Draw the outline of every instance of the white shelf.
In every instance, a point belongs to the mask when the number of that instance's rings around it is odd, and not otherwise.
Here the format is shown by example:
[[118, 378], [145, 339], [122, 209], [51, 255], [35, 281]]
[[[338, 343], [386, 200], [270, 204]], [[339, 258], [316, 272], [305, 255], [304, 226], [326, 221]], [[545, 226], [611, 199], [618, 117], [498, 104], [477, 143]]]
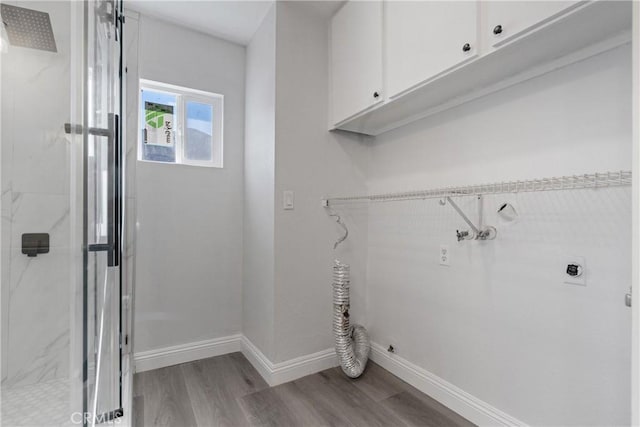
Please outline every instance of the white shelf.
[[351, 196], [326, 198], [322, 206], [326, 207], [343, 204], [362, 202], [380, 202], [414, 200], [451, 197], [512, 193], [571, 190], [588, 189], [599, 189], [632, 185], [632, 171], [613, 171], [557, 177], [551, 177], [514, 181], [508, 181], [484, 184], [456, 187], [448, 187], [406, 192]]

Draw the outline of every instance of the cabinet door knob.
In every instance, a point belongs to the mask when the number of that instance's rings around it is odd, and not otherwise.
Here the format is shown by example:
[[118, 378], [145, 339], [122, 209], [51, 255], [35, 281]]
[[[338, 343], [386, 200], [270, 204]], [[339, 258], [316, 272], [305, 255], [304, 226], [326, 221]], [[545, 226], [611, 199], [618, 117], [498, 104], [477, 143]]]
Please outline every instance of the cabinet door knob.
[[501, 25], [496, 25], [493, 30], [493, 33], [496, 35], [498, 35], [502, 33], [503, 29]]
[[378, 98], [380, 96], [378, 92], [377, 91], [373, 93], [373, 97], [376, 98]]
[[469, 43], [465, 43], [462, 48], [463, 53], [464, 52], [467, 52], [471, 50], [471, 47]]

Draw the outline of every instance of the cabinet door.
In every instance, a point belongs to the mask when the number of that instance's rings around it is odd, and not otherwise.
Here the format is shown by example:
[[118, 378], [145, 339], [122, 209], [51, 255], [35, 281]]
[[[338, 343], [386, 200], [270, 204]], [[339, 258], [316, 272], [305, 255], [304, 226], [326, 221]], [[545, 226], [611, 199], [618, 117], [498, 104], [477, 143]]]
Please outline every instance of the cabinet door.
[[382, 101], [382, 1], [349, 1], [341, 8], [332, 19], [331, 26], [332, 111], [333, 123], [337, 123], [370, 107]]
[[387, 76], [387, 93], [392, 97], [476, 56], [477, 48], [477, 1], [396, 1], [385, 2], [385, 36], [386, 56], [385, 61]]
[[488, 37], [492, 46], [498, 46], [523, 33], [536, 27], [541, 25], [583, 2], [574, 0], [562, 1], [488, 1], [482, 4], [486, 7], [487, 27], [483, 29]]

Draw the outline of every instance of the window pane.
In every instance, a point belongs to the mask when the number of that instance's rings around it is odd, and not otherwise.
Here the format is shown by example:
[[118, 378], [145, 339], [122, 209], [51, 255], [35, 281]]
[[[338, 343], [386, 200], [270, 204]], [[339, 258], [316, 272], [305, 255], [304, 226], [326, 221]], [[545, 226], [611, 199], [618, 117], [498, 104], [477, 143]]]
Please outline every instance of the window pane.
[[213, 105], [195, 102], [186, 102], [186, 137], [184, 153], [186, 159], [201, 161], [212, 161], [213, 107]]
[[143, 90], [142, 93], [141, 113], [142, 149], [142, 159], [146, 160], [164, 162], [175, 162], [176, 158], [176, 137], [175, 132], [177, 116], [176, 106], [177, 104], [177, 96], [173, 94]]

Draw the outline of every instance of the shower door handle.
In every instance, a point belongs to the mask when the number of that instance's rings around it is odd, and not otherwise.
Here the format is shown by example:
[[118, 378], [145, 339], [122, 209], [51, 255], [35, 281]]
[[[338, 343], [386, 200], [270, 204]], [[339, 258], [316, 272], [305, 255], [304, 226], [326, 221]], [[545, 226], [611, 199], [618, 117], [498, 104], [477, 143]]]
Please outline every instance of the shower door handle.
[[120, 129], [119, 116], [112, 113], [108, 115], [108, 121], [110, 133], [108, 151], [108, 183], [107, 242], [109, 247], [108, 258], [108, 266], [118, 266], [120, 262], [121, 247], [121, 198], [122, 194], [121, 181]]
[[122, 174], [120, 128], [119, 115], [111, 113], [108, 116], [108, 128], [99, 135], [108, 137], [107, 142], [108, 161], [107, 180], [107, 242], [87, 245], [90, 252], [107, 252], [107, 265], [111, 267], [120, 265], [121, 256], [122, 194]]

